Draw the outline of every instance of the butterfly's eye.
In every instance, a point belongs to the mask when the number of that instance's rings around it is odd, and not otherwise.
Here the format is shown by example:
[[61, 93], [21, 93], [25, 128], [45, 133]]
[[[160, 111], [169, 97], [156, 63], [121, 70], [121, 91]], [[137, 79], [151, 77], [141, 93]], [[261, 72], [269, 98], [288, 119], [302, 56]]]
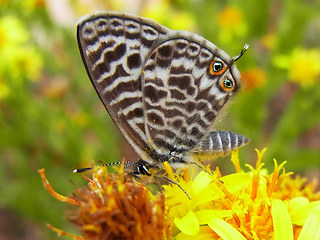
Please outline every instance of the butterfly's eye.
[[216, 60], [215, 60], [211, 63], [210, 68], [210, 73], [213, 75], [218, 75], [223, 73], [226, 67], [224, 63], [220, 61]]
[[228, 79], [228, 78], [224, 80], [220, 83], [220, 85], [223, 90], [228, 92], [234, 90], [235, 86], [235, 82], [231, 79]]

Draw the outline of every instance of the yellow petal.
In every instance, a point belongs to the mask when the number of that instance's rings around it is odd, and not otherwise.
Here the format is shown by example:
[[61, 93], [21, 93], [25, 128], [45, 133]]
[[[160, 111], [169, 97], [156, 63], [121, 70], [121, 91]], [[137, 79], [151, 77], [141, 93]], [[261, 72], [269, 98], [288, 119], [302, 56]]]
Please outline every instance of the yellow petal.
[[320, 201], [315, 201], [310, 203], [308, 199], [303, 197], [298, 197], [291, 199], [289, 202], [289, 211], [291, 219], [293, 224], [301, 226], [303, 226], [309, 214], [310, 213], [316, 208], [320, 207]]
[[197, 218], [195, 214], [190, 210], [184, 217], [180, 218], [174, 218], [174, 222], [177, 228], [182, 232], [187, 235], [193, 236], [197, 234], [199, 231], [199, 223]]
[[196, 235], [194, 236], [190, 236], [185, 234], [181, 232], [174, 237], [175, 240], [205, 240], [212, 239], [212, 237], [213, 233], [211, 228], [207, 226], [203, 226], [200, 228], [200, 232]]
[[185, 234], [181, 232], [180, 233], [176, 235], [174, 239], [177, 240], [193, 240], [194, 238], [194, 236], [190, 236]]
[[212, 229], [214, 231], [224, 240], [246, 240], [246, 238], [230, 224], [218, 218], [214, 219], [211, 219], [208, 224]]
[[297, 197], [290, 200], [288, 205], [289, 207], [289, 211], [292, 222], [294, 224], [301, 226], [303, 225], [308, 215], [308, 213], [306, 213], [305, 209], [309, 204], [310, 203], [308, 199], [304, 197]]
[[316, 239], [314, 240], [320, 239], [320, 207], [317, 207], [309, 214], [303, 227], [297, 240], [305, 240]]
[[209, 223], [208, 222], [212, 219], [217, 218], [231, 218], [233, 213], [233, 211], [232, 210], [218, 209], [203, 209], [205, 210], [200, 210], [196, 212], [195, 213], [199, 222], [200, 225], [204, 225]]
[[278, 199], [274, 199], [273, 201], [272, 199], [272, 207], [271, 212], [273, 221], [274, 233], [274, 239], [277, 240], [293, 240], [293, 229], [289, 213], [285, 205], [282, 201]]
[[251, 182], [252, 177], [247, 173], [237, 173], [233, 174], [230, 174], [220, 178], [226, 188], [229, 192], [230, 194], [235, 193], [241, 190], [250, 184]]
[[194, 194], [196, 195], [198, 194], [209, 185], [211, 181], [212, 181], [210, 177], [206, 172], [202, 171], [196, 176], [196, 177], [192, 183], [192, 189]]

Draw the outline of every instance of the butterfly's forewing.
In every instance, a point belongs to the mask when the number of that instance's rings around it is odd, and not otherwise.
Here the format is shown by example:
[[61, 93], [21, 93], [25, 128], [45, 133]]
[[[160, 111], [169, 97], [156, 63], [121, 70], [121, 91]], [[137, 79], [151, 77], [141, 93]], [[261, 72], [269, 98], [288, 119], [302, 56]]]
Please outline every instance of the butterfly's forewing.
[[150, 20], [143, 19], [131, 15], [112, 12], [101, 13], [85, 17], [79, 24], [77, 30], [78, 43], [83, 61], [85, 64], [87, 72], [99, 96], [114, 122], [119, 128], [128, 141], [142, 158], [146, 160], [150, 157], [146, 155], [147, 142], [144, 123], [144, 116], [142, 102], [141, 75], [144, 64], [150, 53], [158, 43], [159, 39], [164, 39], [168, 30], [164, 27]]
[[[239, 82], [239, 72], [233, 64], [232, 59], [224, 52], [208, 41], [197, 35], [186, 32], [179, 31], [175, 31], [170, 33], [166, 40], [155, 48], [146, 62], [144, 68], [144, 74], [142, 79], [143, 101], [145, 117], [146, 133], [152, 147], [165, 154], [190, 152], [207, 135], [208, 135], [216, 117], [222, 107], [229, 98], [237, 90]], [[226, 91], [221, 88], [221, 85], [225, 79], [231, 79], [235, 85], [231, 91]], [[217, 72], [212, 71], [212, 66], [214, 62], [219, 62], [223, 64], [223, 68]]]

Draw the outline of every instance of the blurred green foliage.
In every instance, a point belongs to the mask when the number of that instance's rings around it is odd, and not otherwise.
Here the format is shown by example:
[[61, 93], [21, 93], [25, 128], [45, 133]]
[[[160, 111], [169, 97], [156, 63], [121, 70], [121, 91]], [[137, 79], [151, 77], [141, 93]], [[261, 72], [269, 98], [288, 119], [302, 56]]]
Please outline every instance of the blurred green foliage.
[[76, 19], [85, 14], [92, 13], [94, 9], [105, 10], [133, 11], [140, 15], [149, 17], [170, 28], [187, 30], [198, 33], [213, 42], [231, 55], [237, 55], [246, 42], [252, 46], [243, 58], [236, 63], [243, 74], [244, 88], [232, 101], [222, 121], [216, 123], [217, 128], [241, 133], [251, 138], [251, 144], [240, 151], [242, 158], [250, 161], [255, 155], [253, 148], [268, 148], [265, 164], [272, 166], [271, 158], [276, 158], [279, 162], [288, 161], [286, 167], [287, 171], [304, 172], [317, 168], [320, 163], [320, 19], [320, 2], [291, 0], [281, 1], [251, 1], [173, 0], [136, 1], [134, 7], [130, 1], [108, 1], [96, 0], [89, 3], [81, 0], [67, 1], [58, 7], [53, 1], [35, 0], [2, 0], [0, 4], [0, 183], [0, 208], [9, 209], [19, 214], [24, 219], [31, 219], [43, 226], [47, 222], [66, 231], [66, 222], [63, 218], [64, 207], [44, 190], [37, 169], [46, 168], [48, 178], [56, 190], [66, 196], [74, 190], [73, 184], [65, 184], [70, 180], [79, 186], [83, 186], [84, 182], [81, 176], [72, 174], [73, 168], [90, 165], [90, 160], [107, 162], [119, 161], [123, 155], [119, 149], [119, 135], [99, 100], [87, 76], [78, 51], [75, 35]]

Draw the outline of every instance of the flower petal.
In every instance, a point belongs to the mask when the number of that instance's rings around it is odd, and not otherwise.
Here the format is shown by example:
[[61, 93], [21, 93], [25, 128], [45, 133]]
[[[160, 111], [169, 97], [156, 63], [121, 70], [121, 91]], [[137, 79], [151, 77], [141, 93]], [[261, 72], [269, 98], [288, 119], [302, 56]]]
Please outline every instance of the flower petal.
[[232, 210], [218, 209], [205, 209], [195, 212], [195, 213], [198, 219], [200, 225], [204, 225], [209, 223], [208, 222], [212, 219], [217, 218], [231, 218], [233, 213], [233, 211]]
[[307, 198], [303, 197], [297, 197], [290, 200], [288, 206], [289, 204], [289, 211], [292, 222], [294, 224], [301, 226], [303, 225], [308, 215], [309, 214], [305, 211], [310, 202]]
[[289, 207], [290, 205], [289, 212], [291, 217], [292, 223], [296, 225], [303, 226], [309, 214], [310, 213], [316, 208], [320, 207], [320, 201], [318, 201], [310, 202], [307, 198], [301, 197], [296, 197], [298, 198], [291, 199], [289, 202]]
[[293, 228], [289, 213], [285, 205], [282, 200], [277, 199], [273, 199], [272, 202], [271, 214], [272, 214], [274, 233], [274, 239], [277, 240], [293, 240]]
[[192, 185], [192, 189], [194, 194], [196, 195], [198, 194], [209, 185], [211, 181], [212, 181], [210, 177], [206, 172], [202, 171], [196, 176], [197, 177], [193, 180]]
[[242, 240], [246, 240], [246, 238], [230, 224], [218, 218], [214, 218], [216, 219], [211, 219], [208, 224], [212, 229], [214, 231], [224, 240], [235, 240], [233, 239]]
[[309, 214], [303, 227], [297, 240], [303, 240], [316, 239], [320, 239], [320, 207], [317, 207]]
[[230, 174], [220, 178], [227, 190], [232, 194], [237, 192], [243, 189], [249, 185], [251, 181], [252, 177], [247, 173], [233, 173], [235, 174]]
[[197, 234], [199, 231], [199, 223], [197, 218], [193, 211], [190, 210], [184, 217], [180, 218], [174, 218], [174, 222], [177, 228], [182, 232], [187, 235], [193, 236]]
[[194, 236], [190, 236], [185, 234], [181, 232], [174, 237], [175, 240], [205, 240], [212, 239], [213, 234], [214, 234], [211, 228], [207, 226], [202, 226], [200, 229], [199, 233]]

